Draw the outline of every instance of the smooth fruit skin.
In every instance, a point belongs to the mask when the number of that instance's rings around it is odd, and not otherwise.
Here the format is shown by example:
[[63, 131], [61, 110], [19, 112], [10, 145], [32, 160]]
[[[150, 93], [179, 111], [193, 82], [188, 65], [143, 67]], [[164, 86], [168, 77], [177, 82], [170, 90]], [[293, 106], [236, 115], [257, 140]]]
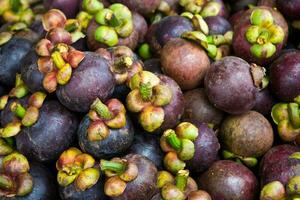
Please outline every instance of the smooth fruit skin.
[[133, 23], [135, 28], [139, 35], [139, 40], [138, 38], [139, 43], [143, 43], [148, 29], [148, 25], [144, 17], [142, 16], [138, 13], [134, 12], [133, 15]]
[[122, 195], [121, 195], [117, 197], [113, 197], [110, 199], [115, 200], [144, 200], [149, 199], [157, 192], [156, 183], [157, 173], [157, 169], [153, 162], [151, 161], [147, 158], [141, 155], [137, 154], [129, 154], [123, 158], [127, 159], [130, 162], [132, 162], [137, 165], [139, 174], [136, 179], [130, 182], [128, 182], [125, 190]]
[[155, 53], [159, 54], [161, 50], [166, 43], [172, 39], [179, 38], [184, 32], [191, 31], [193, 30], [193, 26], [190, 20], [184, 17], [178, 16], [169, 16], [164, 18], [160, 21], [150, 26], [146, 36], [146, 39], [152, 49]]
[[298, 0], [276, 0], [276, 4], [278, 8], [284, 15], [290, 17], [288, 18], [296, 19], [300, 19], [300, 1]]
[[300, 148], [297, 146], [285, 144], [284, 145], [280, 145], [276, 146], [271, 149], [266, 153], [261, 161], [260, 166], [259, 174], [261, 186], [262, 187], [268, 183], [272, 182], [273, 181], [279, 181], [284, 185], [288, 184], [289, 179], [297, 175], [300, 175], [300, 168], [299, 170], [300, 160], [298, 159], [294, 159], [289, 157], [294, 153], [300, 151]]
[[177, 38], [169, 41], [163, 48], [161, 54], [161, 60], [162, 68], [163, 72], [172, 78], [178, 83], [182, 90], [186, 90], [193, 89], [202, 84], [206, 73], [210, 67], [210, 61], [206, 53], [202, 48], [195, 44], [183, 39]]
[[59, 86], [56, 91], [57, 97], [61, 103], [69, 109], [73, 111], [80, 112], [88, 112], [89, 108], [92, 103], [97, 97], [104, 101], [109, 98], [112, 93], [114, 89], [115, 84], [115, 80], [113, 75], [109, 68], [109, 64], [104, 58], [93, 52], [85, 52], [85, 56], [84, 60], [80, 63], [79, 67], [73, 71], [72, 76], [70, 80], [67, 84], [63, 86]]
[[185, 111], [183, 117], [183, 119], [187, 119], [196, 120], [206, 123], [211, 123], [218, 126], [221, 122], [223, 119], [224, 113], [220, 110], [214, 107], [209, 101], [204, 89], [202, 88], [198, 89], [190, 90], [184, 93], [185, 103]]
[[43, 0], [43, 3], [47, 10], [52, 9], [50, 8], [55, 8], [61, 10], [67, 17], [68, 18], [75, 18], [77, 13], [78, 13], [80, 2], [80, 0]]
[[32, 192], [27, 195], [23, 197], [1, 197], [1, 200], [36, 200], [34, 199], [49, 200], [58, 199], [58, 192], [55, 183], [56, 180], [50, 172], [48, 168], [37, 162], [31, 162], [30, 165], [30, 170], [29, 172], [33, 179], [34, 183]]
[[273, 62], [270, 68], [270, 86], [272, 91], [280, 100], [287, 101], [291, 101], [300, 94], [300, 51], [292, 51], [283, 54], [277, 59]]
[[[288, 25], [283, 16], [277, 11], [272, 8], [264, 6], [259, 6], [261, 7], [256, 7], [248, 10], [243, 13], [237, 22], [237, 23], [234, 27], [234, 34], [232, 44], [232, 46], [236, 56], [246, 60], [246, 61], [251, 63], [255, 63], [259, 65], [265, 65], [270, 63], [271, 62], [278, 56], [285, 45], [288, 37]], [[280, 43], [276, 45], [276, 53], [272, 56], [268, 58], [258, 58], [253, 55], [252, 54], [250, 50], [252, 45], [247, 40], [245, 36], [246, 32], [251, 25], [251, 23], [249, 19], [254, 8], [255, 9], [259, 8], [267, 10], [271, 13], [274, 19], [274, 23], [282, 28], [285, 35], [283, 42]]]
[[0, 83], [9, 87], [14, 86], [16, 73], [20, 72], [20, 69], [23, 64], [22, 65], [22, 60], [28, 53], [32, 47], [34, 43], [26, 39], [18, 37], [13, 37], [9, 42], [0, 47]]
[[46, 101], [43, 105], [39, 112], [39, 118], [37, 122], [33, 126], [24, 128], [22, 130], [16, 137], [16, 143], [17, 149], [25, 155], [28, 159], [32, 159], [41, 162], [45, 162], [54, 160], [66, 149], [70, 146], [75, 138], [75, 132], [77, 128], [78, 123], [77, 119], [73, 114], [60, 104], [56, 101]]
[[258, 183], [256, 178], [252, 172], [247, 168], [241, 164], [236, 163], [232, 161], [224, 160], [215, 162], [204, 174], [202, 174], [198, 182], [199, 188], [204, 190], [208, 192], [214, 200], [233, 200], [231, 199], [255, 200], [257, 192], [258, 187]]
[[220, 148], [220, 143], [219, 145], [218, 139], [214, 131], [208, 127], [205, 123], [193, 121], [191, 122], [196, 125], [199, 131], [199, 135], [198, 136], [195, 140], [194, 142], [195, 146], [195, 153], [193, 158], [187, 161], [186, 162], [187, 169], [194, 173], [201, 173], [208, 169], [212, 164], [218, 160], [219, 160], [218, 152]]
[[264, 116], [268, 116], [269, 115], [273, 105], [275, 104], [275, 101], [271, 93], [268, 88], [265, 88], [257, 93], [255, 102], [255, 106], [254, 106], [253, 110], [258, 112], [264, 115]]
[[247, 62], [240, 58], [232, 56], [229, 56], [213, 63], [210, 68], [206, 74], [204, 84], [206, 93], [210, 102], [216, 107], [222, 110], [231, 114], [241, 114], [246, 112], [250, 110], [254, 107], [255, 103], [255, 98], [257, 90], [253, 83], [252, 77], [250, 71], [250, 66]]
[[110, 129], [110, 135], [106, 138], [100, 141], [90, 141], [87, 137], [87, 129], [91, 122], [88, 116], [84, 117], [79, 126], [77, 132], [79, 144], [81, 148], [84, 152], [87, 152], [93, 156], [98, 159], [110, 159], [110, 158], [122, 155], [130, 146], [132, 144], [134, 133], [133, 125], [128, 115], [126, 117], [126, 125], [120, 129]]
[[227, 117], [223, 122], [220, 129], [218, 136], [222, 145], [222, 147], [239, 156], [252, 157], [257, 157], [261, 156], [271, 148], [273, 143], [274, 138], [273, 133], [272, 127], [268, 120], [261, 114], [255, 111], [251, 111], [241, 115], [232, 115]]
[[208, 17], [204, 18], [204, 19], [207, 24], [209, 28], [209, 34], [212, 35], [219, 35], [217, 34], [223, 35], [227, 32], [232, 30], [231, 24], [228, 21], [228, 20], [220, 16], [210, 16], [212, 17]]

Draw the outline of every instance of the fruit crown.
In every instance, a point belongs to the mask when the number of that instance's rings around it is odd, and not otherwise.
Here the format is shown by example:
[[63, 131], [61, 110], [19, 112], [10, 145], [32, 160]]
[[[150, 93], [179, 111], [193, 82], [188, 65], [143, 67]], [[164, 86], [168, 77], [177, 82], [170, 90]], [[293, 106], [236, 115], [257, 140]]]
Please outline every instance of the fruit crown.
[[220, 12], [222, 8], [222, 6], [219, 2], [212, 0], [179, 0], [179, 4], [183, 7], [185, 11], [195, 14], [198, 14], [205, 18], [206, 17], [213, 16], [217, 16]]

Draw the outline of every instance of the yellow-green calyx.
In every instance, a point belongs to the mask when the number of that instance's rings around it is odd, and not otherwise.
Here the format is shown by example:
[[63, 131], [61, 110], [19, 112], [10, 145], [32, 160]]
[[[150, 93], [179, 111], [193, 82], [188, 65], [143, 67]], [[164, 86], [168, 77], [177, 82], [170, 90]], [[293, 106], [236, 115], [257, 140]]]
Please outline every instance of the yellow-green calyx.
[[285, 199], [286, 194], [285, 193], [285, 188], [283, 184], [281, 182], [277, 181], [274, 181], [269, 183], [264, 186], [260, 193], [260, 200], [265, 200], [274, 199], [278, 200]]
[[229, 55], [230, 46], [232, 42], [233, 34], [232, 30], [227, 32], [223, 35], [210, 35], [209, 32], [209, 28], [207, 24], [201, 15], [197, 14], [193, 14], [189, 12], [185, 12], [180, 15], [189, 19], [190, 19], [193, 24], [195, 31], [189, 31], [182, 34], [181, 37], [185, 39], [191, 40], [195, 42], [201, 46], [204, 50], [206, 50], [210, 58], [215, 59], [213, 60], [218, 60], [225, 56]]
[[7, 197], [24, 196], [28, 194], [32, 191], [34, 183], [32, 177], [29, 173], [30, 166], [29, 165], [28, 161], [25, 156], [17, 152], [11, 152], [11, 153], [3, 157], [1, 157], [1, 162], [0, 166], [1, 170], [0, 177], [0, 197]]
[[101, 170], [105, 172], [107, 179], [104, 186], [104, 191], [107, 196], [112, 197], [117, 197], [121, 195], [122, 195], [126, 188], [126, 185], [132, 181], [134, 181], [137, 177], [139, 173], [137, 165], [135, 163], [127, 161], [126, 159], [117, 158], [113, 158], [113, 159], [109, 161], [107, 160], [101, 160], [100, 162], [100, 166]]
[[246, 30], [245, 36], [248, 42], [252, 45], [250, 49], [252, 55], [258, 58], [268, 58], [272, 56], [276, 53], [276, 45], [282, 43], [285, 37], [285, 34], [282, 28], [278, 25], [276, 25], [273, 17], [270, 11], [265, 9], [257, 8], [252, 11], [250, 18], [251, 26]]
[[165, 115], [163, 107], [167, 105], [171, 102], [173, 95], [171, 89], [160, 81], [159, 77], [152, 73], [148, 71], [140, 71], [132, 76], [129, 82], [129, 86], [131, 91], [128, 95], [126, 101], [128, 110], [135, 113], [139, 113], [139, 121], [141, 125], [145, 130], [149, 132], [153, 132], [159, 128], [163, 124]]
[[184, 7], [185, 11], [190, 12], [194, 14], [199, 14], [204, 17], [215, 16], [216, 16], [220, 13], [222, 6], [219, 2], [212, 0], [179, 0], [179, 4], [183, 7]]
[[111, 63], [110, 68], [114, 75], [117, 82], [117, 84], [128, 84], [131, 78], [134, 74], [143, 70], [142, 64], [139, 60], [135, 58], [134, 52], [129, 48], [125, 46], [118, 46], [107, 49], [102, 48], [97, 50], [96, 52], [105, 58]]
[[239, 163], [242, 163], [248, 167], [254, 167], [256, 166], [258, 162], [257, 158], [253, 157], [245, 157], [237, 155], [229, 151], [225, 150], [223, 150], [222, 153], [222, 155], [224, 159], [233, 160]]
[[288, 103], [279, 103], [273, 106], [271, 114], [273, 121], [277, 124], [278, 130], [278, 132], [281, 138], [285, 141], [290, 142], [295, 140], [300, 133], [300, 110], [299, 106], [300, 104], [299, 100], [300, 96], [296, 98], [295, 98], [294, 102]]
[[123, 128], [126, 124], [126, 110], [123, 104], [117, 99], [112, 99], [108, 100], [105, 104], [101, 102], [101, 100], [97, 98], [93, 103], [91, 106], [91, 109], [88, 115], [90, 120], [91, 120], [90, 124], [87, 130], [87, 134], [88, 140], [93, 141], [98, 141], [103, 140], [109, 136], [110, 132], [110, 128], [114, 129], [118, 129]]
[[60, 186], [66, 187], [74, 182], [76, 189], [81, 190], [79, 191], [84, 191], [90, 188], [96, 184], [100, 176], [100, 171], [95, 165], [95, 161], [93, 157], [88, 154], [82, 152], [78, 149], [73, 147], [63, 152], [59, 158], [56, 163], [56, 167], [58, 171], [57, 180]]
[[176, 173], [185, 167], [184, 161], [190, 160], [194, 157], [195, 149], [194, 141], [198, 136], [199, 132], [198, 128], [194, 125], [188, 122], [182, 122], [177, 126], [175, 130], [171, 129], [166, 130], [160, 140], [160, 145], [163, 151], [167, 153], [164, 159], [164, 163], [166, 168], [172, 172]]
[[99, 25], [99, 26], [96, 30], [94, 36], [96, 41], [105, 44], [110, 47], [115, 46], [118, 44], [118, 38], [120, 37], [124, 38], [128, 37], [132, 33], [134, 29], [132, 15], [131, 11], [125, 6], [122, 4], [116, 3], [111, 5], [107, 8], [100, 9], [96, 14], [95, 16], [95, 20]]

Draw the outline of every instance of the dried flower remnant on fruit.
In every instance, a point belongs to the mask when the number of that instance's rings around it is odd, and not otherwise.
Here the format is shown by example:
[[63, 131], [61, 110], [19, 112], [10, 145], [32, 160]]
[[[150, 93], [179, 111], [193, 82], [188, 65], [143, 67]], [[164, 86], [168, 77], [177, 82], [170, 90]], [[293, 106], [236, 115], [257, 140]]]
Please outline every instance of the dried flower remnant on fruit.
[[88, 114], [89, 118], [91, 122], [87, 130], [87, 137], [89, 141], [98, 141], [103, 140], [108, 137], [110, 133], [110, 129], [118, 129], [123, 128], [126, 124], [126, 110], [123, 104], [117, 99], [111, 99], [104, 103], [102, 103], [100, 99], [97, 98], [93, 103], [91, 106], [91, 109]]
[[24, 196], [28, 194], [32, 191], [34, 184], [32, 176], [28, 173], [30, 168], [29, 163], [25, 156], [17, 152], [12, 152], [2, 157], [1, 158], [1, 162], [0, 166], [1, 170], [0, 177], [0, 197], [20, 197]]
[[129, 37], [133, 31], [134, 29], [132, 14], [130, 10], [125, 6], [124, 5], [119, 3], [116, 3], [111, 5], [107, 8], [99, 9], [95, 15], [95, 20], [99, 26], [96, 30], [94, 34], [95, 40], [101, 43], [105, 44], [110, 47], [115, 46], [117, 45], [119, 41], [119, 37], [124, 38]]
[[117, 197], [121, 195], [122, 195], [126, 188], [127, 184], [135, 180], [139, 174], [138, 168], [136, 164], [125, 159], [118, 158], [114, 158], [109, 161], [107, 160], [101, 160], [100, 163], [100, 167], [107, 177], [104, 187], [104, 191], [107, 196], [112, 197]]
[[285, 37], [285, 34], [283, 30], [280, 26], [275, 24], [274, 19], [270, 11], [261, 8], [257, 8], [252, 11], [250, 18], [251, 26], [246, 30], [245, 36], [248, 42], [252, 45], [250, 50], [253, 55], [258, 58], [269, 58], [276, 53], [276, 45], [282, 43]]
[[56, 163], [56, 169], [58, 170], [57, 179], [60, 186], [65, 187], [69, 185], [74, 183], [75, 187], [80, 191], [84, 191], [94, 186], [97, 182], [100, 176], [100, 170], [96, 167], [94, 158], [88, 154], [82, 153], [79, 149], [72, 147], [62, 153]]
[[197, 14], [193, 14], [189, 12], [185, 12], [180, 15], [189, 19], [190, 19], [194, 27], [195, 31], [189, 31], [182, 34], [181, 37], [195, 42], [201, 46], [207, 53], [209, 57], [215, 60], [219, 60], [224, 57], [229, 55], [230, 51], [230, 46], [232, 42], [233, 35], [233, 31], [227, 31], [224, 35], [218, 34], [220, 35], [210, 35], [209, 32], [209, 28], [207, 24], [201, 15]]
[[163, 107], [167, 105], [171, 102], [173, 95], [171, 89], [160, 81], [159, 77], [152, 73], [148, 71], [142, 71], [133, 75], [133, 76], [129, 82], [129, 86], [131, 90], [126, 99], [127, 105], [128, 110], [135, 113], [139, 113], [139, 122], [144, 129], [149, 132], [153, 132], [159, 128], [163, 124], [165, 115]]
[[294, 99], [294, 102], [286, 103], [278, 103], [273, 106], [271, 113], [272, 118], [277, 127], [278, 132], [282, 140], [289, 142], [295, 141], [298, 136], [299, 136], [300, 132], [300, 107], [299, 109], [300, 103], [300, 96], [299, 96]]
[[199, 131], [197, 127], [191, 123], [187, 122], [182, 122], [177, 126], [175, 130], [171, 129], [165, 130], [160, 140], [160, 145], [162, 149], [166, 154], [164, 158], [164, 164], [166, 168], [170, 171], [176, 174], [180, 170], [185, 169], [185, 161], [192, 159], [194, 157], [195, 149], [194, 141], [198, 137]]
[[110, 68], [114, 75], [117, 82], [117, 84], [124, 84], [124, 83], [128, 84], [131, 78], [134, 74], [143, 70], [143, 67], [141, 61], [136, 58], [135, 57], [134, 52], [129, 48], [125, 46], [118, 46], [106, 49], [102, 48], [98, 49], [96, 52], [106, 59], [111, 64]]

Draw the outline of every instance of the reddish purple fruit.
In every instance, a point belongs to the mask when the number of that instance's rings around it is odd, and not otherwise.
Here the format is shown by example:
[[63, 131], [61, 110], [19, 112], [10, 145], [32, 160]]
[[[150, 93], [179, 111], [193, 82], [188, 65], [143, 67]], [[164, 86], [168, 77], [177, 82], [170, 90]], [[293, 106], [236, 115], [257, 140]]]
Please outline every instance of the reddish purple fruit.
[[78, 13], [79, 8], [79, 4], [80, 0], [43, 0], [44, 5], [47, 10], [54, 8], [61, 10], [68, 18], [75, 18], [77, 13]]
[[289, 17], [293, 19], [300, 19], [300, 1], [298, 0], [276, 0], [277, 6], [277, 7], [284, 15]]

